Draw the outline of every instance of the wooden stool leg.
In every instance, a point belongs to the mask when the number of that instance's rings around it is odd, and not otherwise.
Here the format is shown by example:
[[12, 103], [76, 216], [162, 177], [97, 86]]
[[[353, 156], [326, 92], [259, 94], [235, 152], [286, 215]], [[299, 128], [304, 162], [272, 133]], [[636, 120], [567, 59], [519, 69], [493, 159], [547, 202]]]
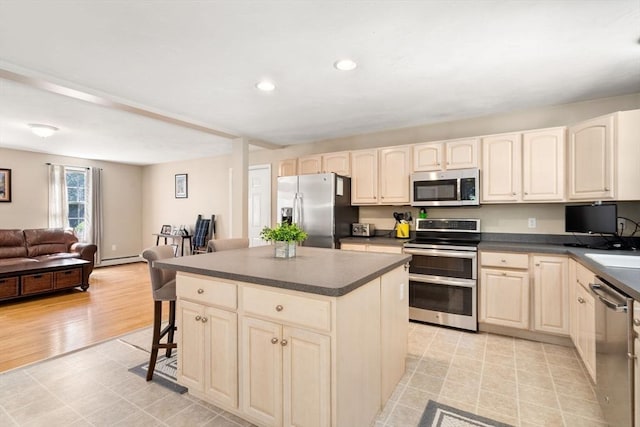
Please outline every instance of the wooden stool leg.
[[173, 300], [169, 302], [169, 316], [168, 335], [167, 344], [169, 344], [166, 351], [166, 356], [167, 358], [171, 357], [172, 350], [173, 346], [169, 345], [174, 343], [174, 333], [176, 329], [175, 323], [176, 307], [176, 302], [177, 301]]
[[152, 379], [158, 354], [159, 344], [161, 337], [162, 308], [162, 301], [154, 301], [154, 316], [153, 331], [152, 346], [149, 365], [146, 380], [149, 381]]

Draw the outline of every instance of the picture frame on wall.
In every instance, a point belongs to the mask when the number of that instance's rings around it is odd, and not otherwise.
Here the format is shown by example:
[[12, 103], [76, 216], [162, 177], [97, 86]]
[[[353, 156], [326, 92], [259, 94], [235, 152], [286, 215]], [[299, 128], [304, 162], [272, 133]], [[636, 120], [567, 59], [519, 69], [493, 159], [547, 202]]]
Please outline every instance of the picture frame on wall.
[[11, 173], [11, 169], [0, 168], [0, 202], [11, 202], [12, 194], [11, 188], [12, 184]]
[[188, 198], [188, 174], [175, 174], [175, 198]]

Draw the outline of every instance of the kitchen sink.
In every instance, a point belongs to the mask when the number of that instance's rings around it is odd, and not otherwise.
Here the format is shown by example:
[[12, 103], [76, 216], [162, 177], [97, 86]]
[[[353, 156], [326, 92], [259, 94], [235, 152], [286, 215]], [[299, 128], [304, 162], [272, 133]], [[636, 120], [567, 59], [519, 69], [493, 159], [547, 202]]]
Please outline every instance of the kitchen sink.
[[634, 255], [620, 255], [606, 254], [586, 253], [585, 256], [604, 266], [608, 267], [612, 267], [633, 268], [640, 269], [640, 256]]

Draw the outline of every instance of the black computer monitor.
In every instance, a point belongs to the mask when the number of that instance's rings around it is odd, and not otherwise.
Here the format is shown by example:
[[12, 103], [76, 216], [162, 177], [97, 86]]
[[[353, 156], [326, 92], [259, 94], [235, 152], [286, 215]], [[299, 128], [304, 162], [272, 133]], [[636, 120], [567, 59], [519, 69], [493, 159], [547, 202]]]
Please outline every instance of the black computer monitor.
[[570, 205], [565, 207], [565, 231], [570, 232], [596, 234], [617, 234], [617, 204], [603, 204], [601, 205]]

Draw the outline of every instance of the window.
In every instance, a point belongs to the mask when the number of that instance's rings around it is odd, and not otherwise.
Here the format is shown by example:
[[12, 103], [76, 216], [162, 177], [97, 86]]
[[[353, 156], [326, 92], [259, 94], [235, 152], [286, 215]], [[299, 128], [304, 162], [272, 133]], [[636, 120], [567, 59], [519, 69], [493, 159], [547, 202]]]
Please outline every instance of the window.
[[68, 210], [68, 223], [69, 227], [73, 228], [74, 232], [80, 241], [86, 241], [85, 237], [86, 227], [88, 221], [87, 197], [87, 169], [65, 168], [65, 174], [67, 194]]

